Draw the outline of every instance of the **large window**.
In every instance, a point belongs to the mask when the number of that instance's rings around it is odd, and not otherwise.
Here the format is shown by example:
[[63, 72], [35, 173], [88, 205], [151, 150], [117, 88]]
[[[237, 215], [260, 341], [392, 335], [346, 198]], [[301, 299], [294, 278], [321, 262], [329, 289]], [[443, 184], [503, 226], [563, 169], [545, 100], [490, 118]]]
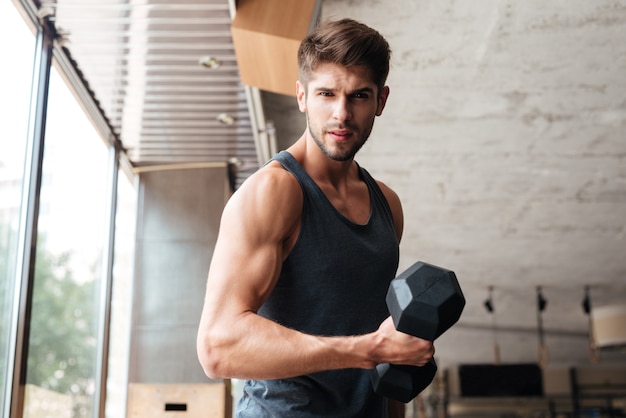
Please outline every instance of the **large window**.
[[[40, 190], [38, 198], [23, 191], [37, 192], [31, 170], [25, 170], [28, 155], [34, 154], [33, 167], [39, 167], [38, 157], [32, 151], [40, 138], [33, 137], [35, 119], [42, 117], [31, 102], [31, 88], [35, 58], [43, 56], [35, 50], [36, 39], [12, 2], [0, 0], [0, 50], [5, 58], [0, 75], [0, 415], [7, 418], [9, 405], [14, 416], [46, 418], [77, 418], [97, 416], [102, 407], [100, 366], [109, 360], [107, 417], [124, 416], [128, 362], [128, 341], [135, 216], [135, 193], [131, 180], [122, 172], [118, 177], [117, 191], [116, 244], [112, 273], [106, 253], [109, 249], [110, 213], [112, 190], [110, 148], [102, 139], [60, 75], [52, 68], [50, 78]], [[21, 280], [31, 263], [28, 259], [29, 226], [36, 226], [37, 235], [34, 262], [32, 289]], [[26, 358], [26, 389], [22, 404], [21, 391], [10, 383]], [[106, 329], [107, 298], [109, 273], [113, 275], [113, 304], [111, 329]], [[104, 349], [104, 336], [110, 336], [108, 351]], [[26, 290], [32, 290], [32, 297], [25, 303]], [[27, 343], [27, 350], [22, 350], [21, 341]]]
[[45, 141], [35, 274], [27, 371], [27, 382], [24, 411], [27, 416], [49, 416], [54, 408], [54, 417], [91, 417], [98, 383], [96, 378], [97, 356], [99, 340], [98, 327], [101, 282], [103, 278], [102, 258], [105, 239], [109, 193], [107, 187], [109, 166], [107, 148], [54, 68], [51, 73]]
[[18, 232], [21, 208], [21, 195], [24, 178], [24, 164], [27, 135], [29, 106], [35, 38], [11, 2], [4, 0], [0, 2], [0, 50], [4, 57], [10, 57], [11, 66], [3, 61], [0, 79], [0, 413], [4, 408], [6, 383], [10, 378], [11, 370], [7, 370], [7, 360], [11, 344], [10, 337], [11, 312], [13, 308], [13, 295], [17, 272]]

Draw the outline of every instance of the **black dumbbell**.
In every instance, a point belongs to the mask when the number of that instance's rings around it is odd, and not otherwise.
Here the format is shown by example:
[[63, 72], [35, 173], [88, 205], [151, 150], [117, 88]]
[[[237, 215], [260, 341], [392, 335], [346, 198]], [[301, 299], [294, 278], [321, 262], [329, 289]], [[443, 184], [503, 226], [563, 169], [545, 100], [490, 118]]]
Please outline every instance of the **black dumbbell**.
[[[417, 262], [392, 281], [387, 292], [386, 303], [397, 330], [422, 339], [433, 341], [458, 321], [465, 305], [465, 300], [454, 272], [446, 269], [422, 262]], [[432, 359], [422, 367], [404, 365], [380, 364], [370, 372], [370, 376], [375, 392], [380, 395], [406, 403], [413, 399], [431, 383], [437, 372], [436, 362]]]

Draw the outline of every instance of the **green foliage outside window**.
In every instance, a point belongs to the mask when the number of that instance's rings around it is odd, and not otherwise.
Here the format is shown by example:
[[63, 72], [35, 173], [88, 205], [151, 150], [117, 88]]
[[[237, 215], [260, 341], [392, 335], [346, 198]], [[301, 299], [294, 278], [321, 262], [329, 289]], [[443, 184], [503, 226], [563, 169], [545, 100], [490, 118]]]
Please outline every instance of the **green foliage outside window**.
[[[94, 332], [96, 328], [97, 294], [96, 281], [92, 280], [80, 283], [74, 279], [70, 267], [71, 257], [69, 252], [55, 255], [45, 251], [45, 240], [40, 236], [36, 260], [27, 372], [27, 383], [72, 397], [74, 406], [73, 417], [88, 416], [88, 406], [94, 390], [94, 361], [97, 348], [97, 342]], [[10, 300], [9, 292], [13, 278], [6, 276], [6, 256], [0, 257], [0, 301]], [[7, 309], [1, 309], [0, 330], [0, 347], [6, 347], [9, 321]], [[0, 254], [4, 255], [8, 253], [5, 240], [0, 240]], [[4, 375], [6, 362], [0, 362], [0, 372]]]

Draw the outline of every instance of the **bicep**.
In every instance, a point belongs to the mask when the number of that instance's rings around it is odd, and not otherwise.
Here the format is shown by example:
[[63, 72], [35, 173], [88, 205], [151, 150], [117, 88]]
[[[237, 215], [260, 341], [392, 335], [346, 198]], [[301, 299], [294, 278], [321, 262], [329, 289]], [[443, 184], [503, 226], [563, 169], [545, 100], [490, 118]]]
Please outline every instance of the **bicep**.
[[255, 312], [269, 296], [278, 278], [284, 255], [284, 243], [297, 220], [298, 211], [289, 195], [291, 189], [277, 186], [284, 185], [284, 181], [277, 185], [274, 177], [256, 179], [231, 198], [224, 210], [217, 241], [211, 263], [207, 284], [207, 297], [222, 309], [236, 313]]
[[268, 238], [263, 239], [257, 236], [258, 232], [250, 229], [256, 227], [247, 221], [238, 219], [231, 214], [225, 212], [212, 259], [207, 282], [207, 297], [211, 297], [220, 305], [228, 303], [242, 311], [256, 311], [269, 295], [278, 276], [282, 257], [281, 244]]

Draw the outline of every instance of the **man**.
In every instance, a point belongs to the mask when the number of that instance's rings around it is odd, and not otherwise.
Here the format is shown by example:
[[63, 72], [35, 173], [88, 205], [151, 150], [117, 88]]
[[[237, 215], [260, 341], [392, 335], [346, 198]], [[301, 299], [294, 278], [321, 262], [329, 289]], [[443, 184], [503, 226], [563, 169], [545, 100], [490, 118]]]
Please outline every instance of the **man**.
[[381, 115], [390, 90], [385, 84], [389, 69], [390, 49], [385, 39], [376, 31], [354, 20], [346, 19], [319, 25], [302, 43], [298, 52], [299, 76], [296, 86], [299, 109], [306, 114], [307, 126], [301, 138], [246, 180], [226, 205], [208, 277], [206, 297], [198, 335], [198, 356], [208, 377], [246, 379], [243, 396], [237, 407], [237, 417], [404, 417], [404, 405], [373, 394], [368, 372], [379, 363], [423, 365], [435, 354], [432, 343], [396, 331], [385, 304], [385, 292], [396, 273], [403, 219], [399, 198], [388, 186], [374, 180], [353, 159], [369, 136], [375, 117]]

